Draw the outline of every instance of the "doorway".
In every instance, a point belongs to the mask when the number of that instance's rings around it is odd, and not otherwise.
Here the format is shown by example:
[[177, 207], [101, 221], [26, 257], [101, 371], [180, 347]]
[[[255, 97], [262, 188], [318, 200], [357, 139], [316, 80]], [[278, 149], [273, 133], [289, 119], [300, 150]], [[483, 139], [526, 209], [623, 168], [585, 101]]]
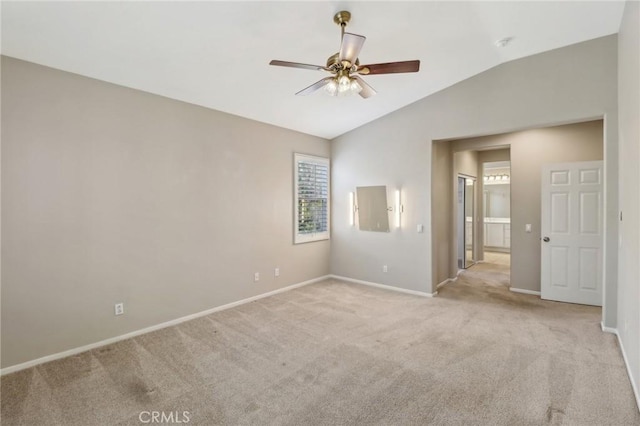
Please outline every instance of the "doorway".
[[[541, 166], [546, 163], [588, 161], [602, 161], [604, 151], [604, 122], [599, 120], [550, 127], [530, 129], [495, 135], [438, 141], [433, 144], [432, 210], [434, 282], [444, 285], [448, 282], [454, 282], [459, 271], [457, 249], [457, 190], [458, 174], [463, 173], [477, 176], [476, 212], [477, 218], [475, 230], [476, 240], [474, 251], [476, 263], [471, 269], [485, 265], [484, 258], [483, 186], [482, 163], [496, 161], [511, 161], [510, 225], [508, 231], [510, 250], [509, 286], [510, 291], [540, 296], [541, 290], [541, 238], [540, 199]], [[608, 249], [612, 239], [609, 231], [616, 228], [616, 218], [606, 214], [610, 192], [606, 177], [610, 174], [605, 166], [603, 173], [603, 198], [604, 206], [603, 221], [605, 232], [605, 248]], [[603, 249], [603, 275], [612, 270], [609, 266], [612, 251]], [[451, 209], [442, 209], [449, 204]], [[503, 151], [505, 156], [499, 155]], [[503, 226], [503, 240], [505, 235]]]
[[485, 263], [510, 268], [511, 261], [511, 161], [492, 161], [482, 163], [483, 195], [482, 223], [483, 229], [483, 259]]

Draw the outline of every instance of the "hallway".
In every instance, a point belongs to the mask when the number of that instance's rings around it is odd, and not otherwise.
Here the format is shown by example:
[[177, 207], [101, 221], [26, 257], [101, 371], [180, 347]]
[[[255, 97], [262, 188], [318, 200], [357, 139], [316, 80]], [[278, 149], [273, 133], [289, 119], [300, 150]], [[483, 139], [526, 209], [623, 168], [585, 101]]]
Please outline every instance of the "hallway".
[[[510, 253], [491, 252], [487, 251], [484, 256], [485, 261], [481, 263], [477, 263], [466, 269], [461, 272], [456, 281], [445, 286], [439, 290], [439, 296], [454, 298], [477, 299], [495, 298], [503, 300], [506, 298], [515, 300], [519, 300], [521, 295], [517, 295], [509, 290], [511, 274], [510, 273]], [[525, 296], [526, 301], [531, 296]]]
[[493, 264], [510, 267], [511, 260], [511, 253], [506, 253], [484, 250], [484, 263], [489, 264]]

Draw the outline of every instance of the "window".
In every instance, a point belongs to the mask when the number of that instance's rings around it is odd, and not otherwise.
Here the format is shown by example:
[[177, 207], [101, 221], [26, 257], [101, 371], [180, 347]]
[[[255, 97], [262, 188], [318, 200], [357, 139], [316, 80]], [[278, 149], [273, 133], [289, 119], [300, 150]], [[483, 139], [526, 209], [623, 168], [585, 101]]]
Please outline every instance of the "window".
[[329, 159], [325, 158], [306, 155], [295, 153], [294, 161], [294, 244], [329, 239], [329, 208], [330, 168]]

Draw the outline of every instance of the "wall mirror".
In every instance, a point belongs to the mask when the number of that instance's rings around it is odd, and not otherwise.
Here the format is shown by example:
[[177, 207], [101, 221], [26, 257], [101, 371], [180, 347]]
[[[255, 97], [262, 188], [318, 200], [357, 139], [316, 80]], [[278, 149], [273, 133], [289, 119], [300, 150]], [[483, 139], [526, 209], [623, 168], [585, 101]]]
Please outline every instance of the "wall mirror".
[[366, 187], [357, 187], [356, 190], [358, 219], [359, 229], [365, 231], [389, 232], [389, 224], [386, 186], [368, 186]]
[[475, 188], [475, 179], [471, 178], [466, 178], [465, 187], [465, 199], [464, 203], [465, 217], [465, 268], [471, 267], [474, 263], [474, 243], [473, 245], [475, 230], [474, 198]]
[[459, 175], [458, 178], [458, 187], [457, 191], [458, 199], [457, 212], [458, 216], [457, 221], [457, 233], [458, 239], [457, 243], [458, 261], [458, 269], [466, 269], [474, 264], [474, 221], [475, 214], [474, 205], [474, 198], [475, 178]]

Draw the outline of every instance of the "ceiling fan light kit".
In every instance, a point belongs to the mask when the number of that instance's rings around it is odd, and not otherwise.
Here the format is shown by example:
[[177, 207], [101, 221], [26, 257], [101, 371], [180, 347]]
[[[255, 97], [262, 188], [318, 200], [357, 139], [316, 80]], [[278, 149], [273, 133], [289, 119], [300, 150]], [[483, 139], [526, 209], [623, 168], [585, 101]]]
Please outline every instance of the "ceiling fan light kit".
[[332, 96], [344, 96], [356, 93], [365, 98], [375, 95], [376, 91], [363, 80], [359, 75], [367, 75], [414, 72], [419, 71], [420, 60], [373, 64], [361, 66], [358, 57], [366, 37], [356, 34], [346, 33], [345, 29], [351, 17], [350, 11], [340, 11], [334, 15], [333, 21], [341, 27], [341, 42], [340, 51], [328, 58], [326, 66], [322, 66], [275, 60], [270, 61], [270, 65], [324, 71], [331, 73], [332, 77], [327, 77], [296, 93], [296, 95], [308, 95], [324, 87], [326, 93]]
[[355, 79], [348, 76], [348, 74], [343, 71], [340, 71], [337, 76], [331, 79], [327, 83], [324, 88], [327, 93], [332, 96], [342, 96], [349, 95], [355, 93], [359, 93], [362, 91], [362, 87]]

